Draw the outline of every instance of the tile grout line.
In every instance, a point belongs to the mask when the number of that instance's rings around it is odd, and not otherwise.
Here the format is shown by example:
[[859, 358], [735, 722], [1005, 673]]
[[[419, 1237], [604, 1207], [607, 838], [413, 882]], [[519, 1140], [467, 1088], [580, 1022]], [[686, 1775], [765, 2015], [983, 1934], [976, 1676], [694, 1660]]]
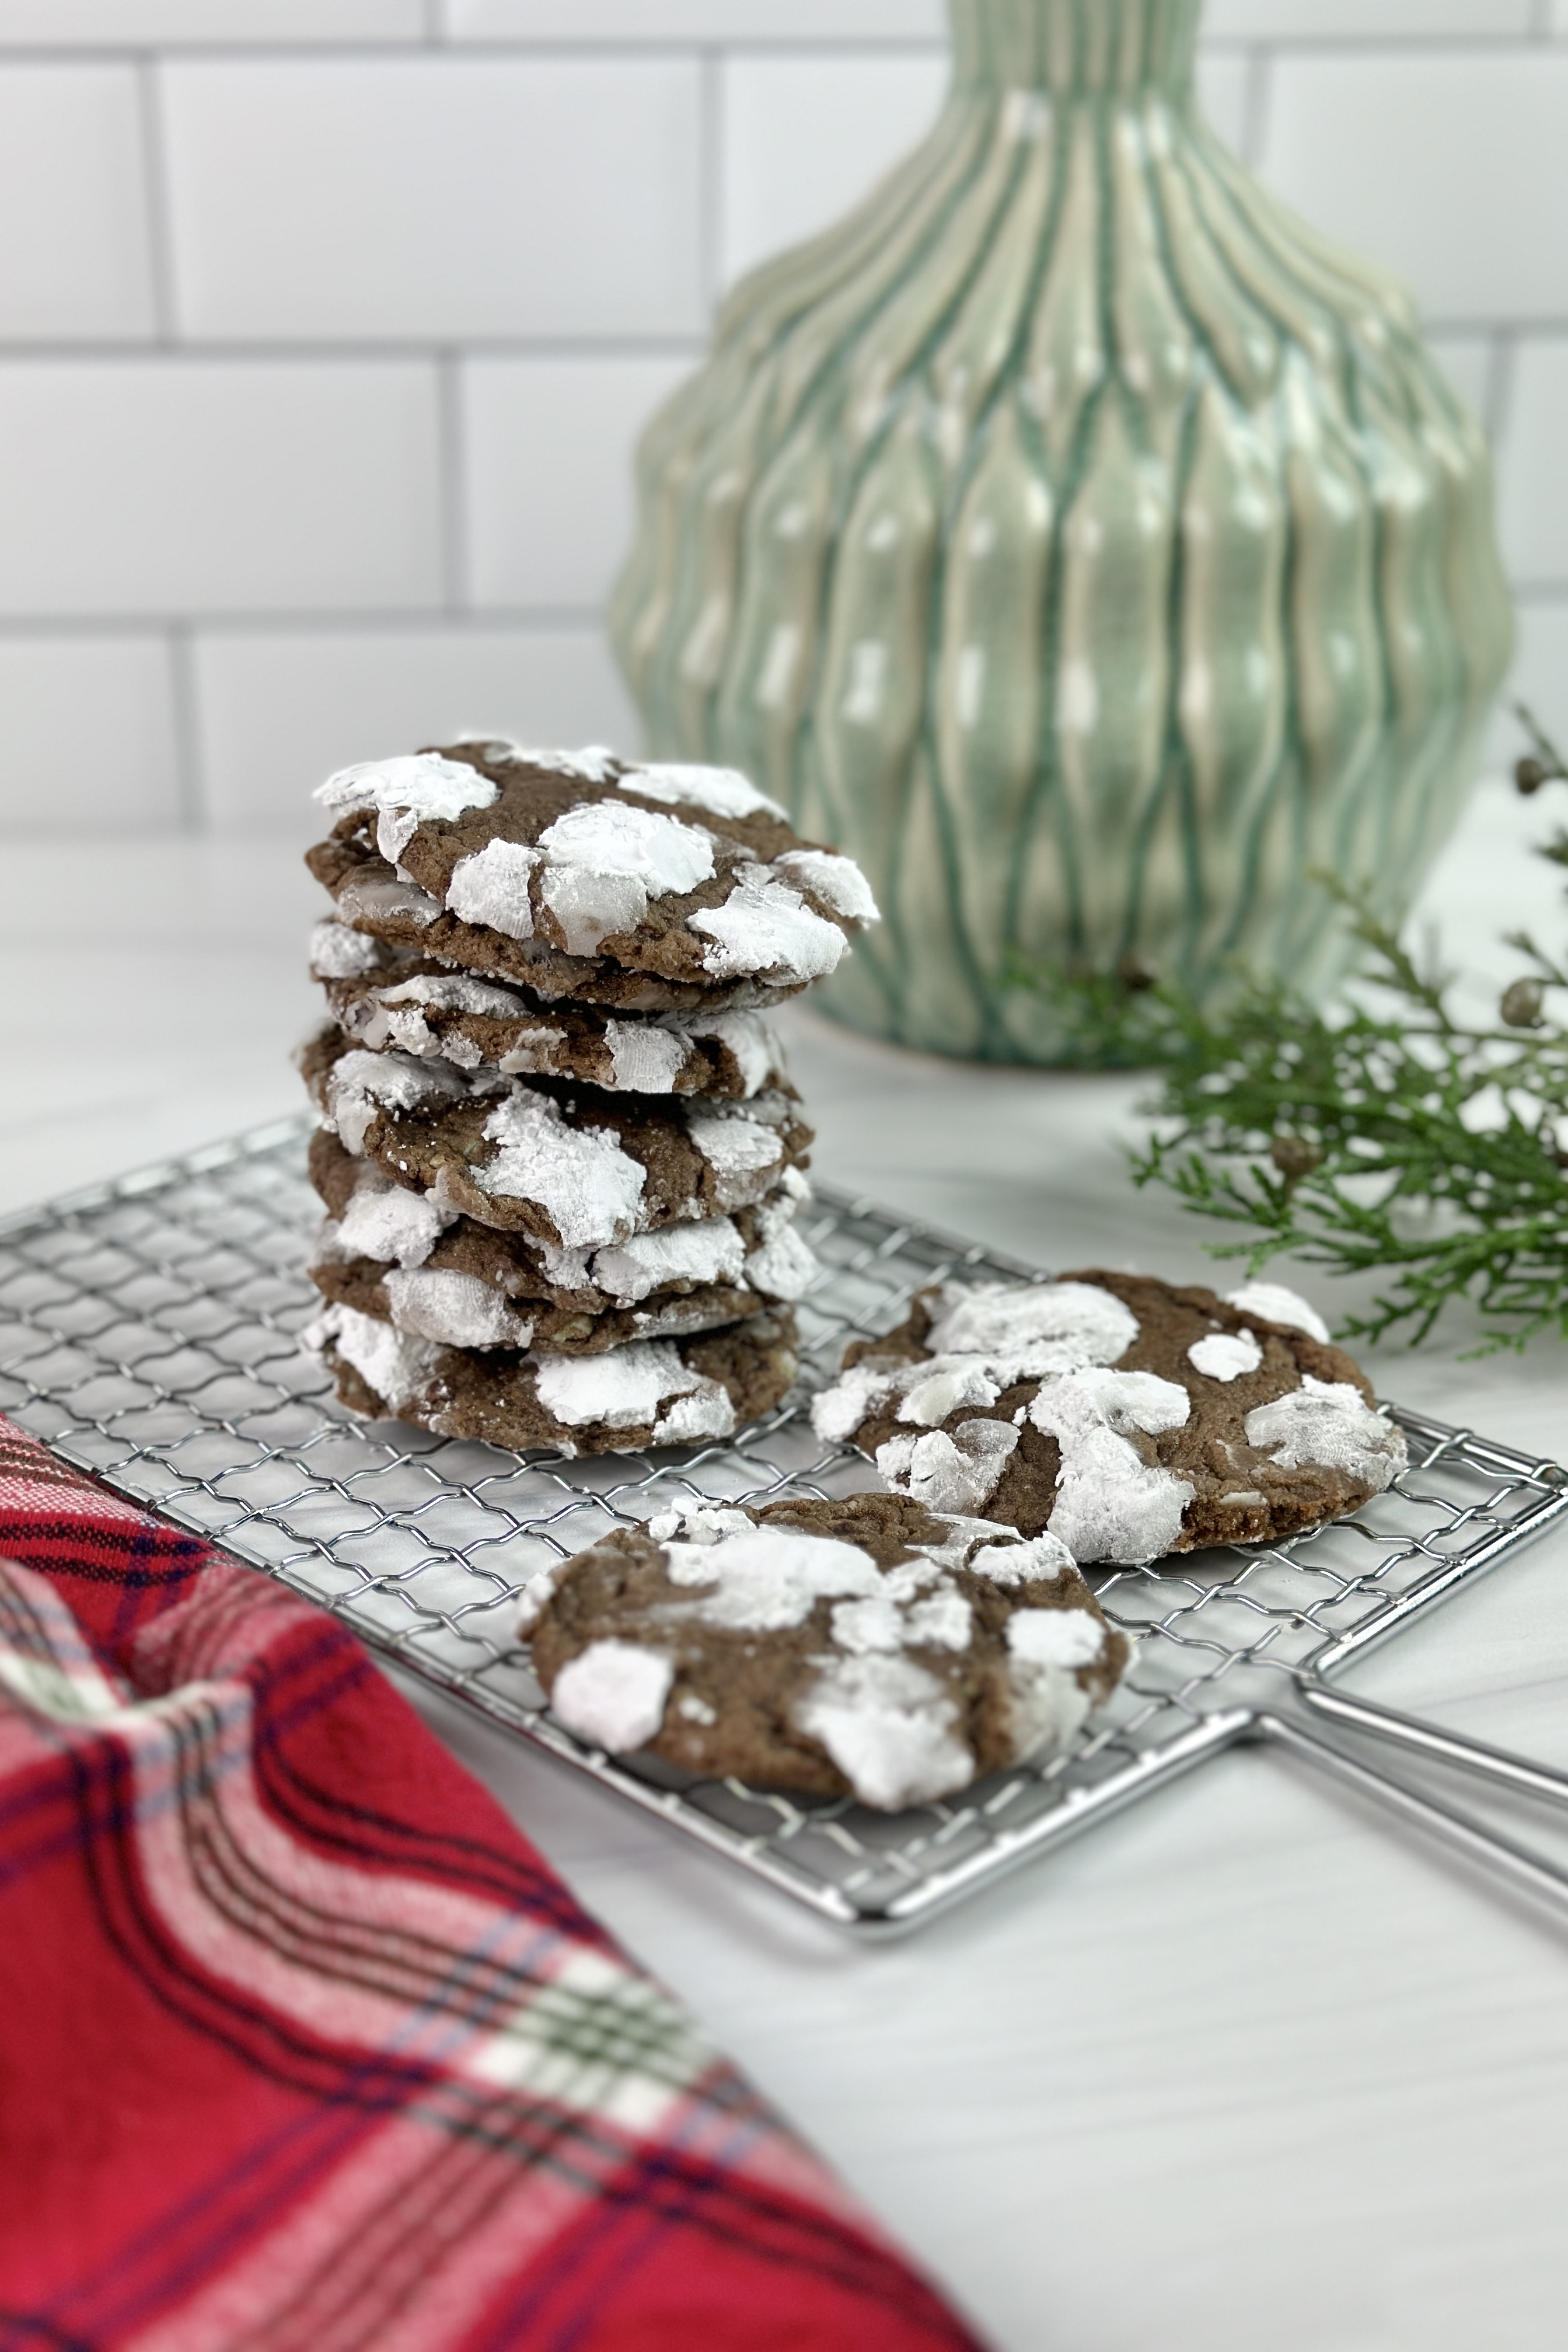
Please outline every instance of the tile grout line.
[[181, 834], [200, 838], [209, 831], [202, 768], [198, 701], [195, 679], [193, 632], [187, 619], [172, 623], [166, 634], [174, 728], [176, 793]]
[[468, 470], [460, 352], [448, 347], [436, 354], [440, 483], [443, 509], [441, 522], [441, 553], [444, 607], [449, 615], [469, 614]]
[[178, 342], [172, 210], [170, 196], [159, 63], [155, 52], [140, 55], [136, 66], [139, 118], [142, 150], [143, 200], [147, 213], [148, 241], [156, 346], [167, 352]]
[[1242, 157], [1249, 170], [1259, 170], [1266, 144], [1272, 92], [1272, 54], [1267, 45], [1260, 44], [1248, 53], [1243, 118]]
[[1493, 333], [1489, 355], [1483, 406], [1482, 424], [1496, 461], [1508, 428], [1516, 383], [1519, 337], [1516, 331], [1504, 325]]
[[[756, 58], [946, 57], [949, 45], [940, 35], [809, 34], [748, 37], [741, 34], [647, 36], [455, 36], [443, 25], [440, 0], [428, 0], [420, 30], [393, 37], [210, 40], [172, 37], [157, 43], [157, 54], [177, 63], [236, 64], [420, 57], [434, 46], [447, 57], [486, 62], [511, 58], [649, 58], [697, 56], [717, 42], [732, 54]], [[1532, 0], [1533, 12], [1524, 28], [1511, 32], [1382, 32], [1369, 35], [1291, 33], [1263, 37], [1270, 54], [1354, 61], [1370, 56], [1454, 54], [1468, 60], [1479, 54], [1531, 56], [1542, 40], [1554, 40], [1552, 0]], [[148, 50], [132, 38], [32, 41], [0, 34], [0, 63], [133, 63]], [[1257, 37], [1242, 33], [1205, 35], [1198, 45], [1202, 53], [1230, 56], [1258, 46]]]
[[421, 604], [403, 608], [287, 606], [204, 612], [82, 613], [37, 614], [20, 613], [0, 614], [0, 641], [25, 642], [42, 638], [154, 637], [183, 626], [206, 639], [291, 635], [328, 637], [348, 634], [383, 635], [400, 632], [459, 635], [491, 631], [526, 635], [597, 632], [603, 618], [601, 605], [463, 606]]
[[[433, 338], [392, 340], [369, 337], [313, 340], [298, 336], [216, 338], [181, 335], [170, 346], [171, 354], [198, 363], [322, 365], [380, 363], [401, 365], [436, 359], [446, 346]], [[488, 358], [629, 361], [700, 356], [706, 344], [690, 331], [653, 334], [465, 337], [463, 352]], [[6, 337], [0, 330], [0, 364], [122, 362], [162, 355], [158, 345], [142, 337]], [[1568, 332], [1568, 320], [1552, 323]]]
[[699, 276], [706, 330], [711, 333], [721, 291], [723, 261], [727, 225], [723, 152], [725, 50], [714, 45], [702, 50], [700, 67]]

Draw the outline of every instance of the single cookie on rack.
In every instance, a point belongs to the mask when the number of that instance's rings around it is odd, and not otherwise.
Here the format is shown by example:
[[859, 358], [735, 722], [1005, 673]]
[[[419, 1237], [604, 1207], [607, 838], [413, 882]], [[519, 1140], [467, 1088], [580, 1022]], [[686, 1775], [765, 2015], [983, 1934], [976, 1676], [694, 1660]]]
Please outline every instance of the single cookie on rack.
[[747, 1100], [617, 1095], [557, 1079], [506, 1077], [490, 1071], [463, 1072], [445, 1061], [352, 1047], [334, 1025], [306, 1043], [298, 1065], [325, 1122], [352, 1155], [371, 1158], [396, 1181], [427, 1194], [434, 1205], [561, 1251], [592, 1252], [679, 1222], [723, 1215], [767, 1197], [788, 1169], [804, 1164], [811, 1139], [792, 1087], [778, 1086]]
[[1176, 1287], [1153, 1278], [1092, 1270], [1033, 1286], [941, 1284], [921, 1294], [899, 1330], [852, 1347], [838, 1380], [813, 1402], [813, 1426], [829, 1442], [847, 1442], [872, 1458], [889, 1485], [939, 1509], [983, 1512], [1031, 1536], [1049, 1528], [1079, 1561], [1139, 1564], [1205, 1546], [1276, 1540], [1351, 1511], [1387, 1486], [1406, 1463], [1404, 1435], [1375, 1410], [1372, 1388], [1307, 1305], [1276, 1285], [1253, 1285], [1223, 1300], [1205, 1287]]
[[301, 1343], [333, 1371], [339, 1401], [364, 1418], [403, 1420], [444, 1436], [476, 1440], [519, 1451], [545, 1449], [568, 1458], [673, 1445], [692, 1445], [727, 1437], [778, 1405], [798, 1377], [798, 1342], [793, 1315], [776, 1308], [706, 1334], [629, 1344], [600, 1354], [529, 1352], [516, 1346], [452, 1347], [397, 1330], [389, 1321], [333, 1302], [301, 1336]]
[[1130, 1654], [1125, 1637], [1111, 1629], [1061, 1544], [974, 1518], [943, 1517], [900, 1496], [865, 1494], [842, 1500], [782, 1502], [754, 1509], [702, 1507], [617, 1532], [535, 1580], [526, 1591], [520, 1625], [556, 1717], [585, 1742], [616, 1752], [647, 1748], [676, 1766], [765, 1788], [855, 1797], [889, 1811], [952, 1795], [983, 1775], [1069, 1741], [1120, 1680]]
[[311, 966], [345, 1034], [355, 1046], [439, 1058], [468, 1071], [486, 1066], [505, 1074], [578, 1079], [619, 1092], [748, 1098], [784, 1081], [784, 1064], [779, 1039], [758, 1012], [702, 1012], [617, 1017], [596, 1008], [540, 1001], [523, 989], [453, 969], [436, 959], [395, 949], [332, 918], [319, 924], [311, 939]]
[[442, 750], [355, 766], [329, 778], [316, 797], [337, 820], [330, 838], [309, 852], [310, 868], [332, 894], [341, 920], [391, 944], [528, 987], [540, 995], [636, 1012], [775, 1002], [837, 968], [849, 932], [878, 919], [868, 884], [854, 863], [797, 837], [781, 810], [734, 771], [623, 761], [608, 751], [542, 752], [497, 741], [462, 741]]

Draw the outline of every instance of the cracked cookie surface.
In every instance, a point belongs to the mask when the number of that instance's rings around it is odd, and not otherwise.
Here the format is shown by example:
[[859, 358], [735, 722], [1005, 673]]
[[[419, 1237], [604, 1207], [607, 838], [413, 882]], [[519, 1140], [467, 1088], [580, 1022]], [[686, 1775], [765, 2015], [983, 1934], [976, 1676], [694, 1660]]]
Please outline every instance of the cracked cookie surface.
[[1120, 1680], [1130, 1654], [1060, 1543], [1048, 1535], [1030, 1543], [999, 1524], [935, 1515], [912, 1499], [887, 1494], [780, 1502], [758, 1508], [697, 1507], [621, 1530], [539, 1578], [525, 1592], [520, 1625], [557, 1717], [582, 1739], [616, 1752], [646, 1749], [684, 1769], [768, 1788], [855, 1797], [885, 1811], [941, 1799], [1011, 1763], [1066, 1744]]
[[868, 886], [853, 862], [798, 837], [780, 810], [732, 770], [625, 761], [604, 751], [549, 754], [499, 742], [459, 742], [441, 750], [350, 768], [328, 780], [317, 797], [337, 820], [330, 837], [307, 854], [311, 870], [332, 894], [342, 922], [395, 946], [530, 988], [538, 996], [630, 1011], [737, 1008], [777, 1001], [837, 968], [850, 933], [878, 919]]
[[471, 1439], [516, 1451], [545, 1450], [568, 1458], [699, 1444], [727, 1438], [783, 1401], [799, 1370], [793, 1313], [775, 1308], [716, 1331], [667, 1339], [644, 1339], [600, 1353], [572, 1355], [501, 1346], [482, 1349], [453, 1348], [399, 1331], [386, 1320], [330, 1302], [301, 1339], [335, 1375], [339, 1401], [363, 1418], [403, 1420], [443, 1436]]
[[1149, 1277], [1092, 1270], [1039, 1285], [939, 1285], [917, 1297], [906, 1323], [884, 1338], [854, 1344], [837, 1380], [812, 1402], [818, 1434], [858, 1447], [891, 1485], [939, 1508], [983, 1512], [1028, 1534], [1053, 1531], [1080, 1562], [1139, 1564], [1210, 1545], [1274, 1541], [1354, 1509], [1388, 1486], [1406, 1458], [1400, 1431], [1375, 1412], [1370, 1384], [1306, 1304], [1278, 1286], [1254, 1285], [1224, 1300], [1204, 1286], [1175, 1286]]

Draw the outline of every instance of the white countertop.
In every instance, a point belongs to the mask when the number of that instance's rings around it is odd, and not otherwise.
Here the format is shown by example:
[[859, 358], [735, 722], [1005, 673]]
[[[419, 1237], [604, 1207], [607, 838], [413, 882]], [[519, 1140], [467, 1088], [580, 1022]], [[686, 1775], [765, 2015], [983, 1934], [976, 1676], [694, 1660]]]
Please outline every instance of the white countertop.
[[[667, 1981], [1006, 2352], [1555, 2352], [1568, 2300], [1568, 1917], [1556, 1921], [1271, 1752], [1232, 1752], [900, 1946], [862, 1949], [440, 1700], [416, 1701], [612, 1928]], [[314, 1013], [300, 946], [319, 898], [288, 844], [7, 844], [0, 969], [10, 1014], [0, 1109], [0, 1213], [298, 1108], [287, 1052]], [[1207, 1278], [1207, 1228], [1163, 1195], [1133, 1192], [1118, 1151], [1141, 1082], [952, 1065], [882, 1048], [791, 1011], [794, 1073], [818, 1129], [821, 1176], [1041, 1264], [1133, 1263], [1177, 1278]], [[1568, 1762], [1568, 1532], [1562, 1531], [1360, 1669], [1357, 1687], [1545, 1758]], [[1551, 814], [1485, 787], [1427, 894], [1454, 960], [1507, 976], [1495, 935], [1523, 920], [1554, 942], [1568, 929], [1559, 879], [1520, 854]], [[1365, 1357], [1384, 1392], [1538, 1454], [1568, 1454], [1568, 1354], [1558, 1342], [1482, 1363], [1457, 1361], [1466, 1326], [1412, 1353], [1390, 1348]], [[1336, 1292], [1297, 1271], [1333, 1315]]]

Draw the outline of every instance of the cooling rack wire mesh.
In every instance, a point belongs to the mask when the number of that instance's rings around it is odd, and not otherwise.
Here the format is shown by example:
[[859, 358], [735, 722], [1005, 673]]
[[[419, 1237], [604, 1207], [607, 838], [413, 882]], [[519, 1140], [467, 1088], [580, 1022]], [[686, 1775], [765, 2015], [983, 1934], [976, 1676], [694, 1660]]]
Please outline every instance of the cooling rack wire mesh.
[[[265, 1128], [0, 1225], [0, 1409], [74, 1463], [299, 1589], [403, 1666], [839, 1924], [871, 1935], [904, 1931], [1244, 1736], [1286, 1696], [1300, 1668], [1331, 1672], [1521, 1547], [1568, 1506], [1561, 1470], [1403, 1412], [1412, 1464], [1395, 1488], [1351, 1519], [1270, 1549], [1202, 1552], [1172, 1568], [1093, 1574], [1103, 1608], [1137, 1643], [1137, 1662], [1119, 1692], [1065, 1755], [996, 1776], [954, 1800], [887, 1817], [846, 1801], [800, 1800], [598, 1755], [552, 1723], [513, 1631], [517, 1596], [535, 1573], [621, 1525], [696, 1497], [764, 1501], [786, 1491], [839, 1495], [874, 1484], [861, 1458], [816, 1439], [799, 1397], [732, 1442], [697, 1451], [572, 1462], [516, 1455], [391, 1424], [359, 1425], [332, 1401], [325, 1374], [296, 1344], [318, 1301], [302, 1268], [320, 1208], [305, 1178], [305, 1120]], [[826, 1271], [800, 1308], [807, 1388], [832, 1374], [847, 1337], [892, 1327], [919, 1286], [947, 1276], [1030, 1277], [1034, 1270], [859, 1202], [822, 1192], [805, 1227]]]

